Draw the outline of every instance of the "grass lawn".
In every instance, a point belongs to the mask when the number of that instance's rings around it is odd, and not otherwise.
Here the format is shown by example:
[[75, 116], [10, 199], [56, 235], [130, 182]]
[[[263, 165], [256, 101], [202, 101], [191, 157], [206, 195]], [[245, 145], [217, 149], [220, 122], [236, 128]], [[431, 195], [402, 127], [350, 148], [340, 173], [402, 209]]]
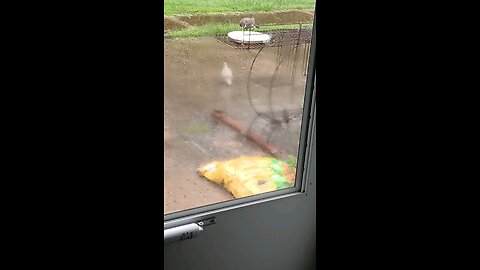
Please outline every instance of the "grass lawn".
[[315, 4], [315, 0], [164, 0], [164, 16], [191, 14], [196, 14], [200, 13], [204, 14], [213, 13], [244, 12], [267, 11], [273, 11], [295, 9], [313, 9]]

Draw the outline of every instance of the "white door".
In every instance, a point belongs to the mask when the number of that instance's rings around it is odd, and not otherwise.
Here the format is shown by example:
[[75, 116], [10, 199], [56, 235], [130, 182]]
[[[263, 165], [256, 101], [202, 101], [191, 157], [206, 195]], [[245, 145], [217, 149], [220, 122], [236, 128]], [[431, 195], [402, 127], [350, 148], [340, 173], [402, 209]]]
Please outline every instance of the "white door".
[[[316, 71], [314, 60], [316, 48], [315, 35], [315, 20], [309, 29], [311, 40], [303, 39], [305, 30], [271, 30], [260, 27], [258, 31], [271, 37], [271, 42], [262, 44], [236, 44], [224, 37], [209, 37], [194, 39], [174, 39], [165, 41], [165, 147], [164, 260], [165, 269], [252, 269], [315, 269], [316, 263], [316, 210], [316, 112], [315, 89]], [[256, 179], [259, 189], [250, 188], [242, 179], [248, 175], [240, 165], [235, 168], [233, 160], [265, 157], [285, 165], [294, 156], [294, 181], [291, 185], [277, 186], [267, 192], [261, 189], [267, 181]], [[222, 177], [202, 174], [204, 167], [212, 168], [213, 163], [216, 170], [223, 169]], [[290, 40], [285, 37], [290, 33], [299, 33]], [[215, 110], [221, 110], [223, 114], [215, 114]], [[251, 45], [251, 48], [234, 47]], [[278, 42], [280, 34], [284, 40]], [[231, 174], [227, 167], [236, 173]], [[260, 160], [254, 166], [260, 166]]]

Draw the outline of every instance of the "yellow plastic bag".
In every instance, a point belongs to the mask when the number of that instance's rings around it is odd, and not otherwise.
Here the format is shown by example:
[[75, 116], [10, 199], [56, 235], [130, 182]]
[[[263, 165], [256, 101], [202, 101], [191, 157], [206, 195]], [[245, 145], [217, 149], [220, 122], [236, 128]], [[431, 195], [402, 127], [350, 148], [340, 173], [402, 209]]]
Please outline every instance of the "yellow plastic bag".
[[256, 156], [252, 157], [245, 156], [222, 162], [215, 161], [202, 166], [198, 169], [199, 174], [211, 181], [222, 185], [237, 198], [263, 193], [293, 186], [294, 185], [295, 169], [294, 167], [284, 162], [274, 158], [268, 157], [260, 157]]

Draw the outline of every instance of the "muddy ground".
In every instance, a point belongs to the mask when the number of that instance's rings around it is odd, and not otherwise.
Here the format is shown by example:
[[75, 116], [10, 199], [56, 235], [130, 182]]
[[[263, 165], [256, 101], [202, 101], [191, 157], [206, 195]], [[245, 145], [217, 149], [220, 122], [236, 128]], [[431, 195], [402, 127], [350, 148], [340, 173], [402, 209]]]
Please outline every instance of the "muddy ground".
[[[267, 155], [258, 146], [224, 124], [216, 122], [210, 114], [216, 109], [222, 109], [229, 115], [247, 125], [251, 124], [252, 130], [292, 155], [296, 156], [300, 131], [300, 125], [305, 83], [304, 71], [302, 67], [302, 55], [305, 51], [302, 46], [298, 50], [297, 57], [293, 57], [290, 47], [282, 48], [267, 47], [257, 56], [250, 80], [248, 78], [252, 62], [259, 50], [234, 49], [212, 37], [192, 39], [165, 40], [164, 45], [164, 117], [164, 185], [165, 189], [164, 214], [233, 199], [232, 195], [222, 187], [206, 180], [197, 174], [197, 167], [214, 160], [223, 160], [238, 157], [242, 155]], [[223, 80], [221, 74], [224, 62], [228, 63], [234, 77], [232, 85], [227, 85]], [[271, 117], [270, 104], [273, 112], [273, 117], [283, 123], [279, 125], [265, 119], [256, 119], [257, 112], [262, 112]], [[284, 110], [288, 112], [289, 122], [282, 121], [282, 114]], [[251, 100], [248, 96], [247, 85], [251, 88]], [[273, 90], [269, 99], [269, 88]]]

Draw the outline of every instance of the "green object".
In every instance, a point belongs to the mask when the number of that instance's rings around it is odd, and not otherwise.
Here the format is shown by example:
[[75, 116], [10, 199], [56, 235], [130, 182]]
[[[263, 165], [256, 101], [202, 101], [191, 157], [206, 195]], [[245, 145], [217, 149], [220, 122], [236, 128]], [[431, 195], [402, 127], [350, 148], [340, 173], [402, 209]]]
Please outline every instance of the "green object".
[[286, 178], [282, 175], [278, 174], [273, 174], [270, 178], [275, 184], [277, 189], [278, 189], [290, 186], [290, 184]]
[[281, 182], [277, 184], [276, 185], [277, 189], [280, 189], [292, 186], [290, 183], [286, 182]]
[[279, 159], [271, 158], [271, 162], [270, 169], [272, 169], [273, 173], [270, 177], [270, 180], [273, 181], [276, 186], [277, 190], [282, 188], [291, 186], [286, 177], [282, 175], [282, 173], [285, 169], [283, 165], [283, 162], [278, 160]]
[[272, 165], [271, 163], [270, 167], [276, 175], [277, 174], [281, 174], [284, 170], [284, 168], [279, 160], [275, 159], [272, 159]]

